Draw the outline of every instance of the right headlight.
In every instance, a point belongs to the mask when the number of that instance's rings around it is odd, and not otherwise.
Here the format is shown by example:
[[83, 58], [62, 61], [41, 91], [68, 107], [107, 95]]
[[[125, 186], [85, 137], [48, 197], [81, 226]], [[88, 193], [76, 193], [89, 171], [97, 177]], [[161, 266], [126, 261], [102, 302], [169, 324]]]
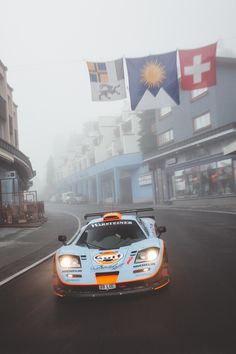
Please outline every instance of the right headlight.
[[137, 257], [136, 255], [135, 263], [139, 263], [155, 261], [158, 257], [159, 253], [159, 248], [155, 248], [154, 247], [146, 249], [145, 249], [138, 252]]
[[59, 263], [62, 268], [81, 268], [80, 256], [68, 255], [63, 255], [59, 257]]

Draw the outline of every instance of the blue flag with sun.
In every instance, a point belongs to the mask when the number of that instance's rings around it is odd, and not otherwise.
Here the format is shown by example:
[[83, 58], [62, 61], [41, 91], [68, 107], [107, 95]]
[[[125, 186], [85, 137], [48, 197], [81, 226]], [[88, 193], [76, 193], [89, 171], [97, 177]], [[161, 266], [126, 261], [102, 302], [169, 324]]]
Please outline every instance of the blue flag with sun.
[[158, 55], [154, 55], [138, 58], [126, 58], [129, 82], [129, 88], [132, 110], [144, 110], [155, 109], [163, 107], [179, 105], [179, 85], [177, 73], [176, 55], [176, 51], [172, 52]]

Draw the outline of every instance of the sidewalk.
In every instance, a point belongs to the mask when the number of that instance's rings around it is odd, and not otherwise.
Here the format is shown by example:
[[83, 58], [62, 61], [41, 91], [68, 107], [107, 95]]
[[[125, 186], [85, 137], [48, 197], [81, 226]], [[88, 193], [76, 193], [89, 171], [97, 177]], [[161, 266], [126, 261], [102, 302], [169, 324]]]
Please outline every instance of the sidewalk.
[[156, 210], [164, 209], [195, 210], [203, 210], [210, 211], [236, 213], [236, 196], [230, 196], [226, 198], [224, 197], [216, 197], [201, 199], [186, 199], [174, 200], [170, 202], [164, 202], [161, 204], [153, 204], [152, 202], [148, 203], [138, 203], [125, 205], [123, 204], [118, 205], [116, 204], [112, 204], [102, 205], [98, 206], [99, 210], [116, 210], [135, 209], [152, 207]]
[[172, 201], [172, 204], [168, 205], [164, 205], [164, 204], [159, 208], [163, 207], [166, 208], [166, 207], [170, 208], [187, 209], [195, 210], [198, 209], [212, 211], [218, 211], [231, 212], [236, 213], [236, 197], [234, 196], [230, 196], [226, 197], [214, 197], [202, 199], [194, 199], [176, 200]]
[[2, 229], [13, 228], [31, 228], [37, 228], [41, 226], [41, 225], [47, 221], [47, 217], [42, 217], [41, 219], [35, 222], [31, 222], [10, 224], [0, 224], [0, 234]]

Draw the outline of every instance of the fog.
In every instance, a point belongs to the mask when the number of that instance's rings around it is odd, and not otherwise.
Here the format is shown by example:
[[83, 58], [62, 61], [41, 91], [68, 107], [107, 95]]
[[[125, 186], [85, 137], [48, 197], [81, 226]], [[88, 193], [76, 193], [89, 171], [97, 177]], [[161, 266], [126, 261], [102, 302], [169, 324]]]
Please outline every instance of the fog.
[[95, 103], [91, 99], [89, 78], [85, 61], [104, 61], [116, 59], [123, 56], [132, 57], [163, 53], [177, 49], [185, 49], [199, 47], [218, 41], [218, 55], [231, 53], [236, 47], [236, 27], [235, 22], [236, 4], [234, 0], [181, 0], [177, 1], [141, 0], [107, 0], [91, 1], [69, 0], [65, 1], [57, 0], [0, 0], [1, 17], [0, 26], [0, 59], [8, 68], [8, 82], [14, 89], [13, 96], [18, 108], [18, 117], [20, 150], [29, 157], [37, 174], [35, 185], [43, 184], [48, 157], [65, 144], [72, 133], [80, 133], [83, 122], [101, 115], [112, 115], [121, 113], [124, 101]]

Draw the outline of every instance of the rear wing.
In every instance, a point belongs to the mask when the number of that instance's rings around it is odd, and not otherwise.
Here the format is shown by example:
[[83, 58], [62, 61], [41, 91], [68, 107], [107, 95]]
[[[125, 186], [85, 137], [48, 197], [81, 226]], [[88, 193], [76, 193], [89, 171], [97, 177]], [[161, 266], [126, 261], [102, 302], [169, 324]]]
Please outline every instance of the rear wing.
[[[93, 213], [89, 213], [84, 215], [84, 219], [87, 220], [87, 218], [92, 217], [98, 216], [102, 217], [106, 214], [108, 213], [115, 212], [123, 214], [133, 214], [138, 215], [138, 213], [144, 212], [148, 212], [152, 211], [153, 213], [154, 209], [155, 208], [139, 208], [135, 209], [131, 209], [117, 210], [104, 211]], [[146, 216], [144, 217], [149, 217], [153, 218], [153, 216]]]

